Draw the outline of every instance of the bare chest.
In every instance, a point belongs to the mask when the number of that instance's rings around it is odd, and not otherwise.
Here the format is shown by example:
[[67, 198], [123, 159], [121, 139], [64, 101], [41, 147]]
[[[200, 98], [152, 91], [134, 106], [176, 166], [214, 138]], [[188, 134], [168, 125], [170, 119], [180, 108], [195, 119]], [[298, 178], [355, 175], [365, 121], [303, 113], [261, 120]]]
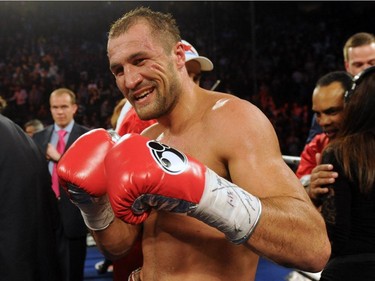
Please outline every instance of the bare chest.
[[169, 132], [165, 132], [160, 135], [158, 139], [161, 142], [179, 150], [186, 154], [195, 158], [207, 165], [211, 160], [214, 156], [212, 141], [203, 131], [198, 129], [199, 130], [189, 130], [179, 134], [173, 134]]
[[227, 177], [226, 171], [226, 167], [221, 155], [220, 155], [215, 136], [204, 131], [204, 128], [196, 130], [189, 130], [178, 135], [169, 133], [168, 132], [161, 134], [158, 140], [161, 142], [179, 150], [184, 153], [194, 158], [219, 174], [224, 177]]

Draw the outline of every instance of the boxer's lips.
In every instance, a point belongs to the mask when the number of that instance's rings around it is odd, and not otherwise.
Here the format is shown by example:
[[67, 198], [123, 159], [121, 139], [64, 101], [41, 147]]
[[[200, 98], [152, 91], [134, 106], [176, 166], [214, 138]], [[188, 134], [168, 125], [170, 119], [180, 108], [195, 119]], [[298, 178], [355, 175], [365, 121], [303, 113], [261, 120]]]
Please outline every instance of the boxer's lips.
[[133, 96], [133, 99], [138, 102], [139, 101], [146, 99], [149, 95], [153, 92], [154, 88], [150, 88], [152, 89], [149, 89]]

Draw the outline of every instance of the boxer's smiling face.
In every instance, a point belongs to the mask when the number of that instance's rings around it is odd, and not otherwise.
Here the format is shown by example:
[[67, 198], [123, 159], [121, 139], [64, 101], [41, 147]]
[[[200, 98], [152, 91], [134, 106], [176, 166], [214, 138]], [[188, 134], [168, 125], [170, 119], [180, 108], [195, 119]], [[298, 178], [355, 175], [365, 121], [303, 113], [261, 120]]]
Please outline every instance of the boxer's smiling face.
[[115, 76], [117, 86], [123, 94], [133, 106], [140, 118], [144, 120], [155, 119], [167, 113], [175, 103], [177, 99], [177, 73], [173, 58], [172, 50], [168, 52], [162, 44], [162, 38], [158, 39], [158, 35], [152, 35], [151, 30], [145, 22], [141, 22], [132, 26], [124, 33], [118, 37], [109, 39], [107, 48], [111, 73]]

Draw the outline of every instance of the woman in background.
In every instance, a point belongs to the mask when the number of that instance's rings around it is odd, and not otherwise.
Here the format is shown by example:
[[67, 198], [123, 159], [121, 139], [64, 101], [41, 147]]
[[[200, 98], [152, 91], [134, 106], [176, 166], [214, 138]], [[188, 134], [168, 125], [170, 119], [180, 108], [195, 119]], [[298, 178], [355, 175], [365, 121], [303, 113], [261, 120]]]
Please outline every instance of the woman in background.
[[325, 281], [340, 280], [338, 281], [353, 280], [369, 281], [375, 279], [375, 67], [371, 67], [354, 77], [352, 89], [345, 94], [346, 102], [342, 125], [338, 136], [327, 147], [323, 153], [323, 163], [329, 163], [333, 165], [334, 169], [339, 175], [331, 186], [329, 194], [322, 206], [322, 213], [325, 219], [332, 248], [331, 258], [322, 273], [320, 281]]

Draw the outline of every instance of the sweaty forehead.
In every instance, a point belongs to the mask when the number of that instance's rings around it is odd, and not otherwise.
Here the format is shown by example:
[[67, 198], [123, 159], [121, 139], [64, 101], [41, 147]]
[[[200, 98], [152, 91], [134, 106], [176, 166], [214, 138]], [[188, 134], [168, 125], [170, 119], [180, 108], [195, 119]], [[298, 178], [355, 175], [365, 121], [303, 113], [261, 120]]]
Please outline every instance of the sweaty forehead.
[[375, 57], [375, 43], [371, 43], [371, 44], [354, 47], [349, 48], [348, 50], [349, 60], [363, 60], [365, 61], [369, 59], [374, 59]]
[[117, 53], [125, 53], [129, 54], [130, 53], [142, 51], [142, 52], [155, 51], [160, 48], [160, 43], [152, 34], [150, 28], [146, 24], [139, 23], [132, 26], [124, 33], [119, 36], [114, 38], [109, 38], [107, 46], [108, 56], [111, 57]]

